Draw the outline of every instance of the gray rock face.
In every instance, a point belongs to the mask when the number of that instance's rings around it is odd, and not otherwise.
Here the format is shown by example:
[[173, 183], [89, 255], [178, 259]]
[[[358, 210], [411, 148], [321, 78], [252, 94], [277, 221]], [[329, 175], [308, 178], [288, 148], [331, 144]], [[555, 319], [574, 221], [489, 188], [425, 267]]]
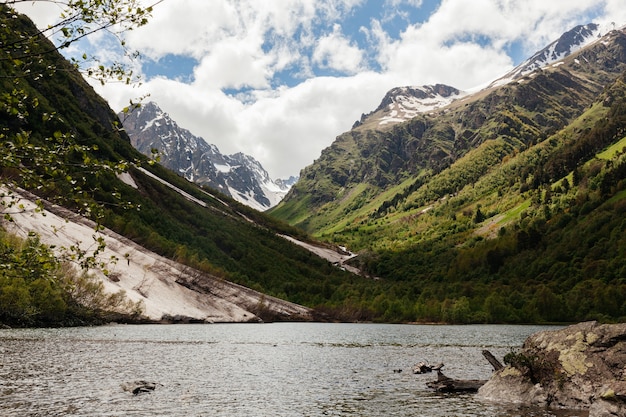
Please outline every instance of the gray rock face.
[[555, 331], [540, 332], [529, 337], [525, 342], [521, 351], [509, 356], [509, 365], [494, 374], [490, 380], [478, 391], [478, 397], [486, 400], [544, 406], [556, 408], [589, 410], [589, 417], [626, 416], [626, 323], [611, 325], [601, 325], [596, 322], [586, 322]]

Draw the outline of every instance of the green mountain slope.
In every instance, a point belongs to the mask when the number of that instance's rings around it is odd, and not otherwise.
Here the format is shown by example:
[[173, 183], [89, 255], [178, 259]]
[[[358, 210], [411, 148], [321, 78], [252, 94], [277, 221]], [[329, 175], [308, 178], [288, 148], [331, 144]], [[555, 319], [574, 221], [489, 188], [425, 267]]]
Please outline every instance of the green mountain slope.
[[314, 164], [302, 171], [301, 180], [271, 214], [328, 241], [344, 245], [361, 254], [355, 260], [366, 271], [388, 282], [393, 290], [372, 307], [382, 314], [423, 320], [472, 321], [572, 321], [590, 318], [626, 319], [626, 240], [623, 233], [624, 161], [623, 150], [626, 121], [625, 81], [626, 61], [626, 33], [615, 31], [559, 63], [535, 72], [515, 82], [472, 95], [434, 113], [424, 114], [389, 127], [366, 120], [348, 132], [339, 136]]
[[[537, 72], [519, 81], [465, 98], [436, 113], [423, 114], [407, 122], [386, 127], [367, 122], [338, 137], [313, 165], [305, 169], [298, 184], [280, 206], [272, 211], [275, 216], [318, 234], [326, 229], [322, 223], [335, 225], [339, 219], [353, 212], [362, 201], [409, 180], [414, 182], [416, 178], [432, 178], [451, 168], [457, 171], [445, 175], [454, 177], [454, 183], [439, 191], [439, 198], [446, 193], [455, 192], [477, 179], [488, 170], [494, 161], [486, 159], [484, 166], [464, 167], [460, 158], [484, 144], [496, 162], [506, 155], [513, 155], [544, 140], [569, 124], [594, 102], [605, 86], [617, 77], [624, 68], [625, 41], [623, 32], [615, 32], [609, 45], [598, 43], [571, 57], [562, 65]], [[306, 210], [299, 210], [301, 198], [307, 201]], [[417, 190], [424, 180], [412, 186]]]
[[[54, 51], [52, 45], [42, 39], [17, 62], [16, 57], [24, 52], [6, 49], [1, 64], [0, 91], [3, 106], [0, 110], [0, 135], [5, 152], [17, 145], [22, 153], [19, 171], [13, 160], [2, 159], [0, 166], [3, 177], [31, 190], [41, 197], [97, 219], [101, 224], [168, 258], [184, 263], [212, 276], [238, 283], [267, 294], [314, 307], [324, 302], [325, 294], [343, 283], [358, 279], [279, 236], [283, 233], [306, 241], [307, 237], [303, 232], [246, 207], [223, 195], [202, 189], [160, 166], [148, 164], [147, 159], [132, 147], [126, 134], [117, 128], [117, 117], [69, 63]], [[32, 23], [24, 16], [14, 17], [4, 5], [0, 8], [3, 45], [19, 42], [19, 36], [36, 33]], [[108, 164], [115, 165], [121, 161], [129, 162], [128, 171], [136, 184], [136, 188], [121, 181]], [[0, 294], [12, 284], [0, 278]], [[186, 193], [187, 197], [162, 182], [164, 181]], [[30, 156], [48, 162], [43, 164], [33, 162]], [[19, 178], [18, 173], [29, 171], [29, 176]], [[96, 160], [108, 165], [94, 165], [90, 162]]]

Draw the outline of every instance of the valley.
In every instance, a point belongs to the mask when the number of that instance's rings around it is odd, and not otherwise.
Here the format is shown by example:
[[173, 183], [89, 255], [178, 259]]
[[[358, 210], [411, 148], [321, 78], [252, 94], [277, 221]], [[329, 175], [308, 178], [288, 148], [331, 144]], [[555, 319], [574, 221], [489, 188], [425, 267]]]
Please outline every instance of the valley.
[[[6, 77], [2, 82], [2, 175], [10, 190], [27, 189], [32, 203], [10, 198], [2, 207], [1, 262], [13, 265], [0, 273], [0, 298], [20, 302], [0, 304], [0, 322], [19, 326], [72, 324], [85, 317], [73, 317], [72, 284], [63, 279], [68, 264], [77, 264], [113, 294], [120, 290], [153, 321], [198, 322], [301, 320], [406, 323], [547, 323], [589, 320], [618, 321], [626, 318], [626, 242], [623, 215], [626, 205], [626, 31], [613, 29], [598, 39], [592, 26], [575, 28], [510, 75], [477, 92], [464, 92], [442, 84], [391, 89], [376, 110], [362, 116], [352, 129], [338, 136], [313, 164], [303, 169], [294, 186], [270, 181], [256, 162], [244, 154], [226, 155], [176, 124], [153, 103], [131, 115], [139, 118], [121, 130], [119, 118], [67, 60], [40, 36], [29, 20], [2, 7], [2, 22], [11, 29], [0, 34], [3, 43], [20, 45], [21, 39], [39, 39], [28, 47], [39, 59], [26, 62], [18, 49], [7, 51], [11, 58], [0, 62]], [[287, 193], [279, 203], [265, 192], [273, 187]], [[155, 146], [163, 154], [163, 165], [147, 156]], [[149, 131], [151, 135], [131, 140], [128, 133]], [[68, 258], [50, 253], [73, 247]], [[180, 163], [170, 170], [164, 166], [168, 158]], [[91, 253], [116, 262], [102, 262]]]

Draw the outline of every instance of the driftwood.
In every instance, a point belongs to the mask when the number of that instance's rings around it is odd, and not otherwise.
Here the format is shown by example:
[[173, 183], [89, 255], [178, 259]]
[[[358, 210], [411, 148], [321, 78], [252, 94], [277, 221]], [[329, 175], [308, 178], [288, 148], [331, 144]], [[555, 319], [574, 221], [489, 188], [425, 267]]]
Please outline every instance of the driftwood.
[[[453, 379], [444, 375], [441, 370], [444, 364], [439, 364], [436, 369], [434, 366], [431, 370], [437, 370], [437, 380], [429, 382], [426, 385], [430, 388], [438, 392], [444, 392], [448, 393], [455, 392], [477, 392], [479, 388], [487, 382], [486, 380], [471, 380]], [[487, 350], [482, 350], [483, 355], [496, 371], [503, 368], [503, 365]]]
[[479, 388], [487, 382], [486, 380], [467, 380], [453, 379], [446, 376], [439, 370], [437, 371], [438, 377], [436, 381], [428, 382], [427, 386], [438, 392], [444, 392], [448, 393], [453, 392], [477, 392]]

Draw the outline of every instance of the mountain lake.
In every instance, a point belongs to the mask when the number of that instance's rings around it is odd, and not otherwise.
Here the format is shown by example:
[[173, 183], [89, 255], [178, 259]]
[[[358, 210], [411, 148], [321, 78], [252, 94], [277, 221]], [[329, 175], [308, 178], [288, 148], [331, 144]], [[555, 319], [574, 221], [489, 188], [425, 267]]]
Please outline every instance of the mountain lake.
[[[116, 325], [97, 327], [49, 329], [0, 329], [0, 416], [50, 416], [273, 416], [503, 416], [507, 417], [582, 416], [586, 414], [483, 402], [468, 394], [439, 394], [428, 388], [425, 383], [436, 379], [436, 373], [413, 374], [412, 368], [417, 362], [444, 363], [445, 376], [463, 379], [488, 379], [493, 371], [481, 353], [486, 348], [500, 359], [513, 348], [518, 348], [531, 333], [557, 327], [537, 326], [471, 325], [464, 326], [364, 324], [272, 323], [268, 324]], [[153, 383], [154, 390], [134, 395], [129, 388], [136, 380]]]

